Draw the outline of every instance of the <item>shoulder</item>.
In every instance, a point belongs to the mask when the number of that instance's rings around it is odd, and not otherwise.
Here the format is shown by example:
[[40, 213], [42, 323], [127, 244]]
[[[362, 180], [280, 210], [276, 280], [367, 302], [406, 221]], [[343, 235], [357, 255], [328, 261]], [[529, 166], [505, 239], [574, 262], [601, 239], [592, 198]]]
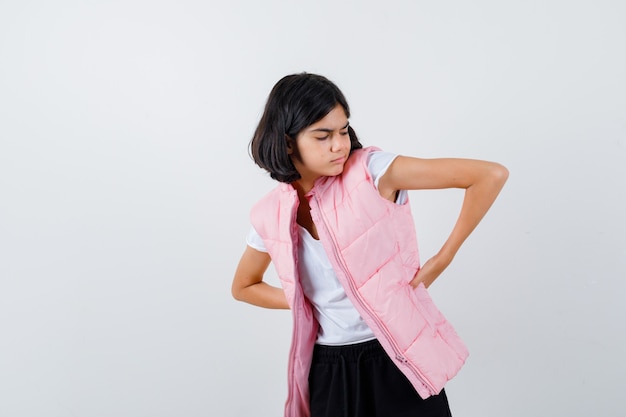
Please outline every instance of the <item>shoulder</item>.
[[370, 146], [364, 148], [353, 150], [348, 160], [348, 163], [353, 163], [367, 161], [368, 159], [373, 153], [379, 152], [382, 150], [379, 148], [374, 146]]
[[367, 168], [370, 157], [376, 153], [381, 151], [379, 147], [370, 146], [365, 148], [353, 150], [350, 155], [344, 167], [344, 175], [356, 169], [360, 171], [364, 168], [367, 172]]
[[349, 161], [349, 165], [346, 166], [347, 169], [358, 166], [365, 168], [374, 177], [378, 177], [384, 174], [384, 173], [389, 166], [398, 156], [398, 154], [384, 151], [377, 147], [373, 146], [356, 150], [351, 154]]
[[281, 192], [282, 184], [280, 184], [260, 198], [252, 207], [251, 212], [251, 216], [254, 217], [258, 213], [262, 214], [268, 210], [271, 210], [278, 202], [280, 198]]
[[250, 211], [250, 220], [252, 224], [261, 235], [263, 235], [264, 225], [269, 221], [273, 219], [275, 220], [279, 214], [284, 213], [292, 207], [297, 199], [297, 194], [294, 188], [290, 184], [280, 183], [277, 186], [262, 197], [253, 205]]

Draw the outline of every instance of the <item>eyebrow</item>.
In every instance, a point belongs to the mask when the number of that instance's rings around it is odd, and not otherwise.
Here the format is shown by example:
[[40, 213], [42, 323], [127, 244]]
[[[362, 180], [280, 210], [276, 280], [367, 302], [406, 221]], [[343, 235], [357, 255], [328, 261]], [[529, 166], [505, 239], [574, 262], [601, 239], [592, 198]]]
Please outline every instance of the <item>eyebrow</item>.
[[[309, 131], [312, 132], [325, 132], [329, 133], [333, 132], [333, 129], [325, 128], [319, 128], [317, 129], [313, 129]], [[346, 125], [339, 129], [340, 130], [346, 129], [349, 125], [349, 120], [346, 124]]]

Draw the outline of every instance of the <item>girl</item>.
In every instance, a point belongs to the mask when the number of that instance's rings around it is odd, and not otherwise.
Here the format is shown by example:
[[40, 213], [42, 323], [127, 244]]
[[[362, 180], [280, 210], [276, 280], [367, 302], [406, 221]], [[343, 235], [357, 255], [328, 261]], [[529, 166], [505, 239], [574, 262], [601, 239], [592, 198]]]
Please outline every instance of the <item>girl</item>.
[[[293, 335], [288, 368], [288, 396], [285, 409], [285, 417], [330, 417], [451, 416], [443, 385], [459, 371], [467, 356], [467, 350], [451, 326], [433, 304], [426, 290], [448, 266], [464, 241], [486, 213], [506, 181], [509, 172], [503, 166], [490, 162], [460, 159], [421, 159], [391, 154], [372, 147], [363, 148], [349, 122], [350, 109], [338, 87], [323, 76], [304, 73], [285, 76], [272, 89], [263, 114], [250, 145], [253, 160], [281, 184], [261, 199], [251, 211], [252, 227], [232, 284], [232, 293], [236, 299], [267, 308], [291, 308], [293, 316]], [[436, 255], [420, 266], [413, 222], [406, 190], [452, 188], [465, 188], [465, 196], [458, 219], [449, 237]], [[283, 288], [272, 287], [262, 280], [270, 261], [274, 263]]]

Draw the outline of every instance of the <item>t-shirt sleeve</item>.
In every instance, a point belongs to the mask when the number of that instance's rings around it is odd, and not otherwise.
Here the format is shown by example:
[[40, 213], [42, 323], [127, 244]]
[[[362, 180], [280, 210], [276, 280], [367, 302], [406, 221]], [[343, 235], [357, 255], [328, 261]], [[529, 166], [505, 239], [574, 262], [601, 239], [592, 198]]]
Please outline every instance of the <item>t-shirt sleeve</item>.
[[246, 237], [246, 241], [247, 245], [259, 251], [267, 253], [268, 252], [266, 248], [262, 239], [252, 225]]
[[[369, 154], [367, 162], [369, 172], [377, 189], [380, 178], [384, 175], [391, 164], [398, 155], [393, 153], [382, 151], [374, 151]], [[397, 204], [403, 204], [406, 202], [408, 194], [407, 190], [399, 190], [399, 192], [396, 201]]]

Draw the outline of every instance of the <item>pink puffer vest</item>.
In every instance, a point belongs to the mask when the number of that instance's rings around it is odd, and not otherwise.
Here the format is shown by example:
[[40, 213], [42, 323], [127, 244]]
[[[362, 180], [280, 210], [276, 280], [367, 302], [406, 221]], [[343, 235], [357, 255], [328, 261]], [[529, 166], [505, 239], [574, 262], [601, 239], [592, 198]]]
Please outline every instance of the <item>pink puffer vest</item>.
[[[467, 349], [452, 327], [434, 305], [426, 289], [421, 285], [414, 290], [409, 284], [419, 268], [419, 259], [414, 225], [409, 204], [400, 205], [382, 198], [374, 186], [366, 165], [367, 154], [377, 148], [367, 148], [353, 151], [340, 176], [320, 178], [307, 196], [316, 228], [338, 278], [355, 307], [374, 333], [385, 350], [411, 382], [422, 399], [439, 393], [447, 381], [454, 377], [463, 365], [468, 355]], [[291, 185], [282, 183], [253, 206], [251, 214], [252, 224], [262, 238], [275, 266], [293, 315], [293, 334], [288, 369], [288, 395], [285, 411], [285, 417], [309, 417], [308, 376], [318, 325], [313, 315], [312, 307], [304, 295], [298, 277], [296, 212], [299, 203], [297, 193]]]

